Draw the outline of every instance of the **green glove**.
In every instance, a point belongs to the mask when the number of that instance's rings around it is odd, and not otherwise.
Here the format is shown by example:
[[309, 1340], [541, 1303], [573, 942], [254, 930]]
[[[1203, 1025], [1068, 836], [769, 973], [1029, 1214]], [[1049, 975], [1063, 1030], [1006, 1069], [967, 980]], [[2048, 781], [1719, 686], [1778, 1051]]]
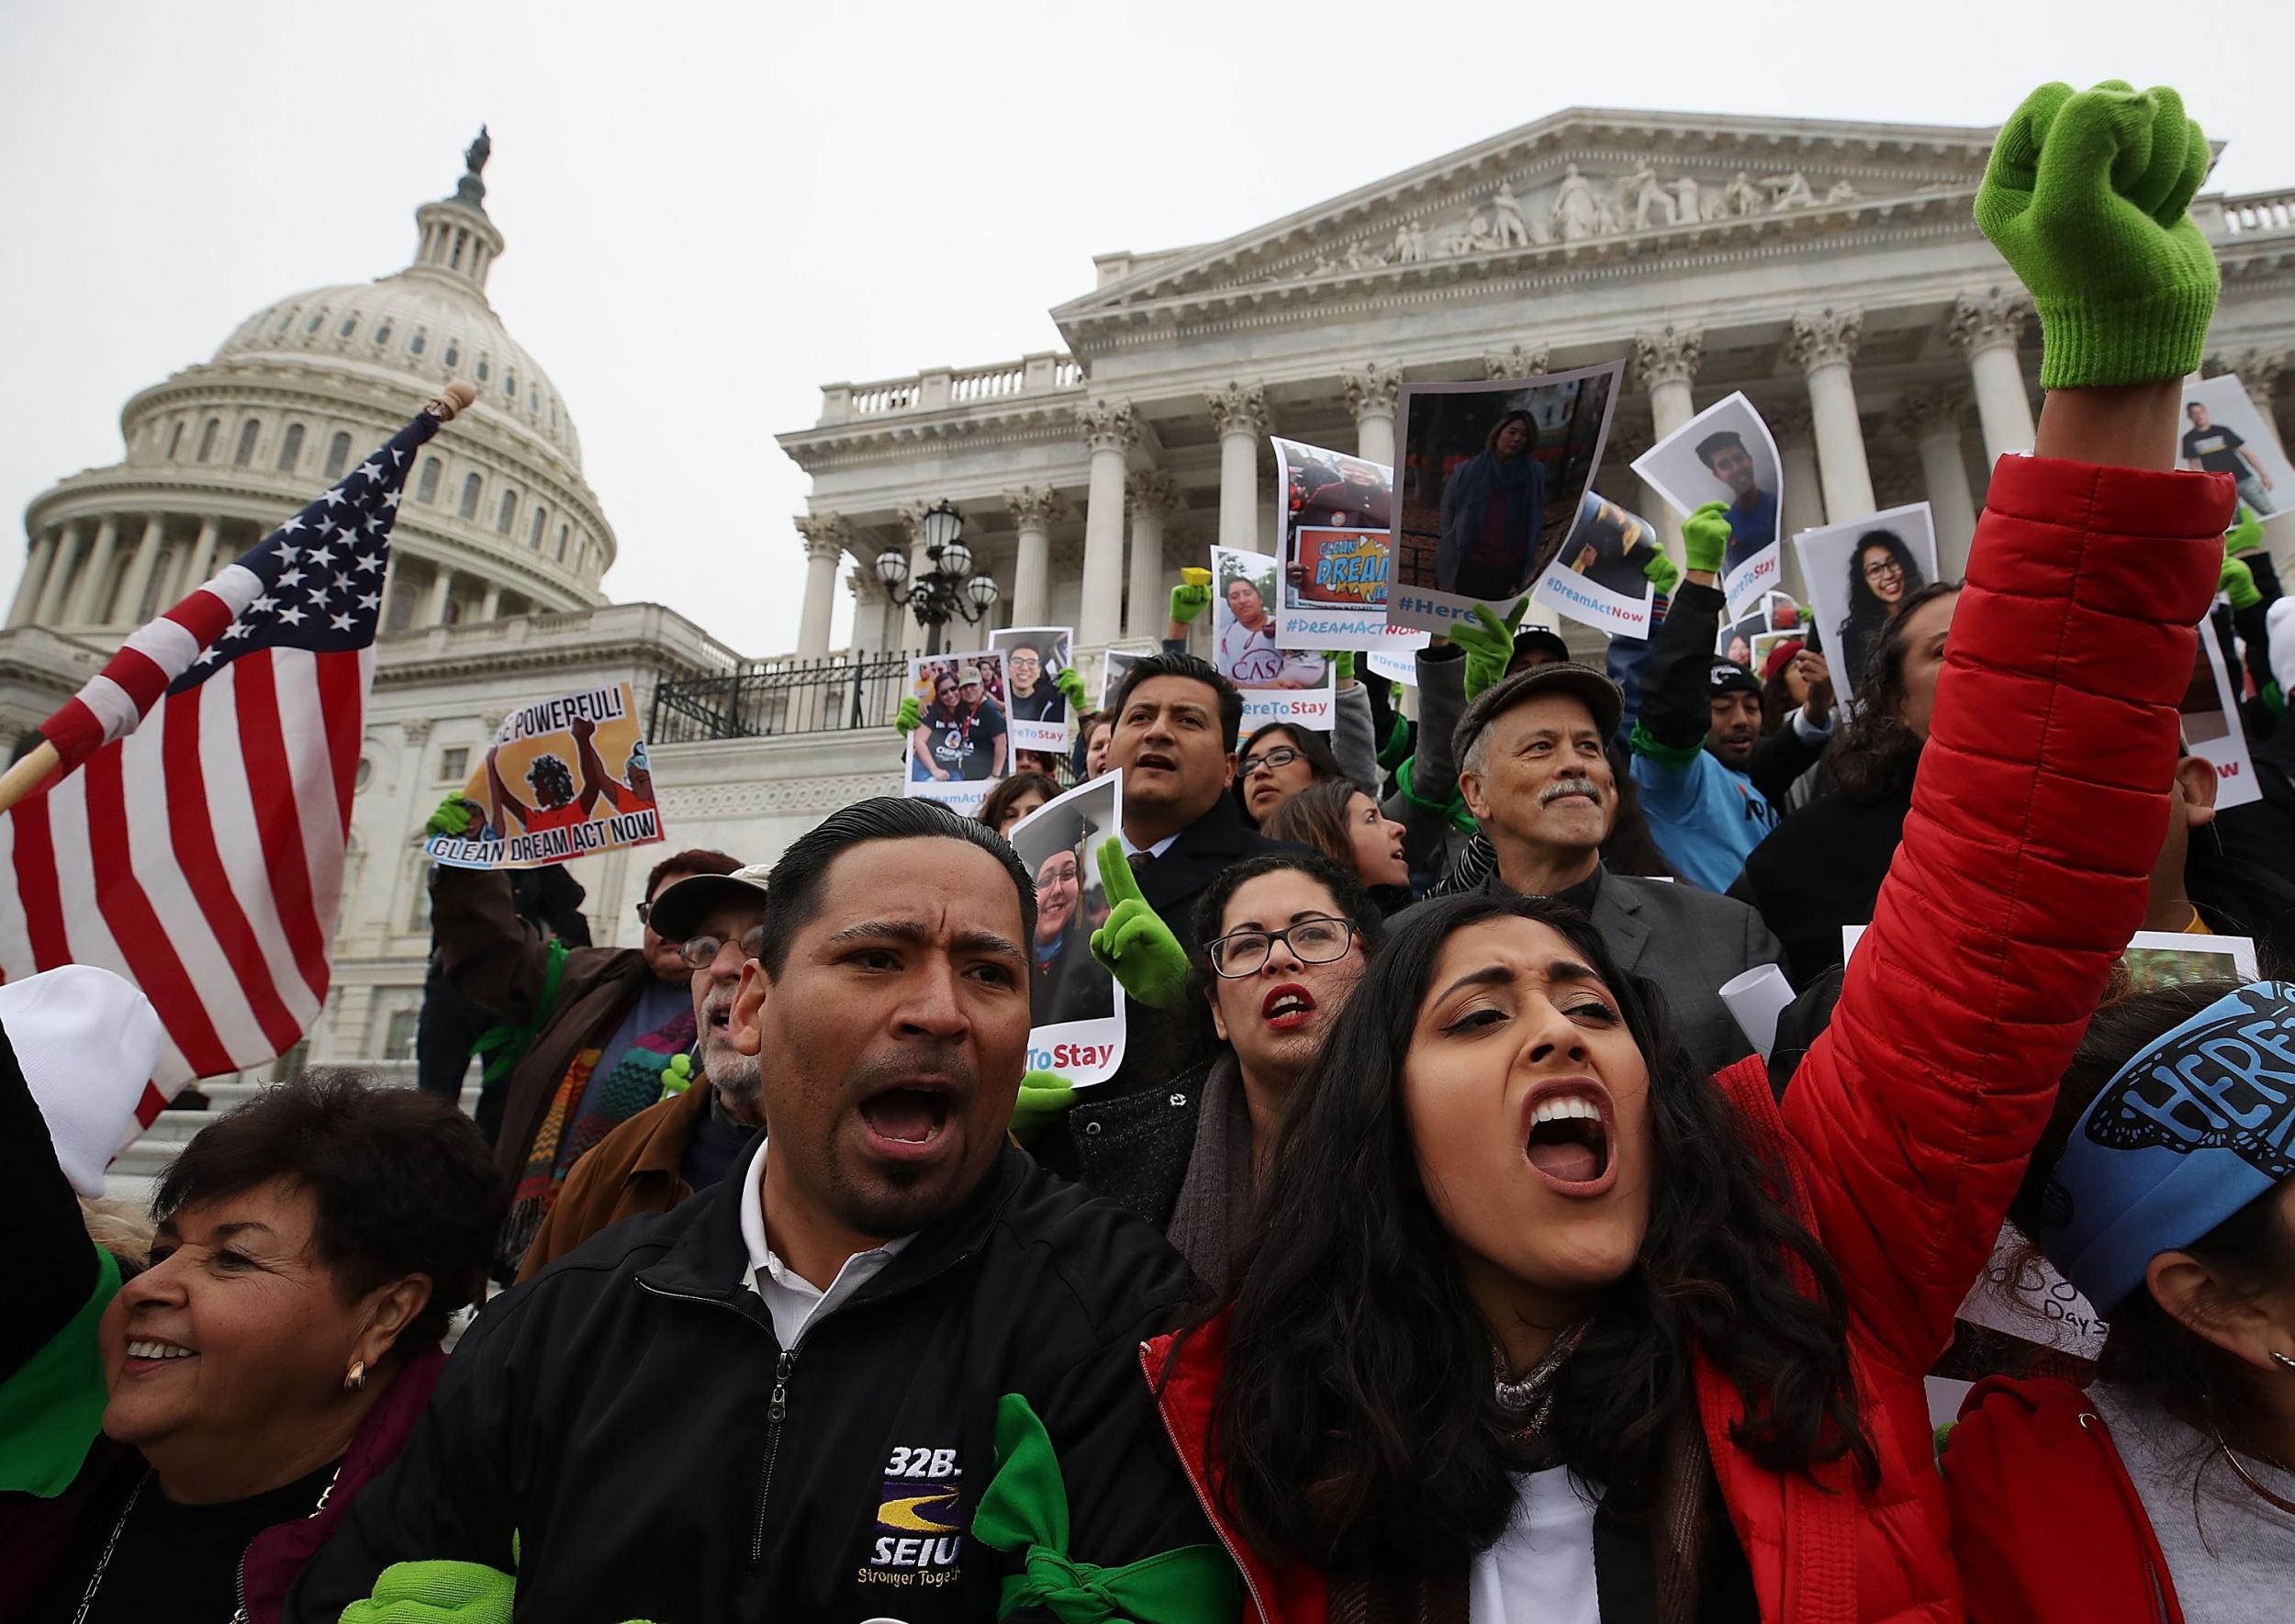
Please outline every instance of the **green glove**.
[[922, 708], [920, 702], [912, 694], [903, 698], [896, 716], [895, 728], [899, 735], [905, 741], [922, 722]]
[[1652, 547], [1651, 558], [1642, 566], [1642, 573], [1654, 586], [1658, 594], [1670, 596], [1678, 585], [1682, 572], [1662, 549]]
[[1515, 633], [1527, 610], [1528, 597], [1519, 599], [1503, 621], [1484, 603], [1474, 606], [1475, 624], [1454, 626], [1447, 634], [1449, 641], [1463, 651], [1465, 658], [1464, 696], [1470, 701], [1483, 690], [1503, 679], [1513, 656]]
[[1731, 532], [1728, 516], [1728, 504], [1718, 500], [1703, 505], [1685, 519], [1683, 525], [1684, 547], [1686, 568], [1689, 573], [1702, 572], [1719, 575]]
[[1099, 847], [1098, 865], [1111, 912], [1105, 924], [1091, 935], [1090, 945], [1094, 958], [1109, 970], [1126, 992], [1145, 1006], [1165, 1011], [1178, 1007], [1184, 994], [1189, 965], [1185, 949], [1144, 899], [1118, 840], [1109, 839]]
[[1065, 667], [1053, 676], [1053, 685], [1064, 697], [1071, 708], [1080, 712], [1086, 708], [1086, 689], [1080, 675], [1072, 667]]
[[516, 1584], [515, 1575], [474, 1562], [436, 1560], [396, 1562], [383, 1569], [369, 1596], [353, 1602], [341, 1614], [343, 1624], [510, 1624]]
[[442, 835], [452, 838], [460, 838], [479, 823], [482, 818], [482, 809], [457, 792], [443, 799], [423, 827], [424, 838]]
[[2031, 292], [2044, 334], [2042, 387], [2104, 386], [2179, 378], [2199, 369], [2220, 282], [2214, 255], [2186, 209], [2210, 166], [2211, 153], [2199, 125], [2186, 118], [2180, 95], [2165, 86], [2137, 93], [2122, 81], [2108, 81], [2085, 93], [2055, 82], [2032, 91], [2000, 131], [1975, 204], [1976, 221]]
[[1329, 654], [1336, 686], [1345, 686], [1354, 681], [1356, 670], [1356, 656], [1353, 650], [1337, 650]]
[[1010, 1126], [1011, 1136], [1024, 1146], [1031, 1145], [1051, 1121], [1065, 1114], [1075, 1103], [1075, 1087], [1068, 1078], [1055, 1071], [1033, 1070], [1023, 1075]]
[[2244, 610], [2257, 606], [2262, 600], [2261, 594], [2255, 582], [2252, 571], [2248, 564], [2243, 560], [2226, 555], [2219, 577], [2219, 590], [2227, 596], [2233, 610]]
[[1190, 623], [1210, 603], [1211, 590], [1208, 585], [1200, 586], [1183, 583], [1172, 588], [1170, 598], [1170, 614], [1172, 622], [1183, 625]]
[[2287, 701], [2278, 683], [2273, 680], [2264, 685], [2260, 691], [2260, 695], [2268, 709], [2276, 715], [2287, 715], [2289, 708]]
[[2243, 504], [2237, 508], [2235, 522], [2226, 535], [2226, 549], [2228, 554], [2240, 554], [2252, 551], [2263, 545], [2263, 528], [2259, 520], [2250, 509]]

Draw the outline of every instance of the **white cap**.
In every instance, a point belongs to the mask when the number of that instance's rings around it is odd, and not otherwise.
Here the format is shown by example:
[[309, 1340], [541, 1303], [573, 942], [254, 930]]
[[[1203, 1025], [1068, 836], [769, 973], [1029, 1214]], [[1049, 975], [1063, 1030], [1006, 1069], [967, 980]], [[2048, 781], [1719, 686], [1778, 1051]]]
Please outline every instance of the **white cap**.
[[77, 1192], [92, 1197], [103, 1194], [105, 1168], [125, 1139], [165, 1043], [156, 1010], [138, 987], [114, 972], [95, 966], [66, 965], [0, 986], [0, 1023], [49, 1129], [60, 1167]]

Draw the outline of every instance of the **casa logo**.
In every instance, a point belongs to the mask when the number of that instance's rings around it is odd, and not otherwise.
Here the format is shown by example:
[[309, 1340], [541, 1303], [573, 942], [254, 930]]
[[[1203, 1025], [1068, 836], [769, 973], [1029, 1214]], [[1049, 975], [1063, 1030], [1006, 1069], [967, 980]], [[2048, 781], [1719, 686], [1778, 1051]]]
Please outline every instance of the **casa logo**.
[[893, 1448], [886, 1464], [870, 1551], [858, 1576], [863, 1584], [934, 1589], [955, 1582], [963, 1549], [962, 1472], [954, 1449], [902, 1446]]

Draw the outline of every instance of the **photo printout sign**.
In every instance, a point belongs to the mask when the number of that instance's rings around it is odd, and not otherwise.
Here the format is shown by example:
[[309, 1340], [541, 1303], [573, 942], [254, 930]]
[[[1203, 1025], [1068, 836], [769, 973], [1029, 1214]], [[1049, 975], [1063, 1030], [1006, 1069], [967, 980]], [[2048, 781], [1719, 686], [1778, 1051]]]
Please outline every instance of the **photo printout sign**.
[[985, 652], [914, 657], [908, 662], [909, 689], [918, 700], [923, 718], [908, 737], [904, 795], [939, 801], [968, 815], [977, 815], [987, 796], [1012, 769], [1012, 750], [1002, 654]]
[[1630, 466], [1684, 517], [1710, 502], [1726, 501], [1731, 534], [1725, 552], [1720, 582], [1730, 615], [1737, 615], [1761, 593], [1781, 586], [1782, 478], [1780, 459], [1767, 426], [1743, 393], [1731, 393], [1659, 442]]
[[1938, 578], [1933, 518], [1928, 502], [1879, 511], [1857, 521], [1800, 532], [1793, 540], [1813, 618], [1837, 693], [1857, 692], [1867, 658], [1882, 629], [1900, 604]]
[[1276, 637], [1284, 647], [1383, 652], [1407, 658], [1428, 642], [1428, 633], [1389, 624], [1385, 609], [1391, 578], [1392, 469], [1359, 457], [1273, 436], [1276, 463], [1276, 530], [1282, 580], [1275, 610]]
[[1404, 463], [1396, 471], [1396, 507], [1388, 619], [1396, 625], [1439, 632], [1472, 618], [1475, 606], [1487, 603], [1503, 615], [1533, 588], [1574, 527], [1606, 442], [1624, 364], [1614, 362], [1571, 372], [1485, 383], [1408, 384], [1398, 398], [1398, 436]]
[[1642, 571], [1651, 559], [1662, 554], [1662, 539], [1651, 522], [1589, 489], [1582, 499], [1578, 521], [1539, 578], [1533, 595], [1536, 603], [1608, 634], [1647, 640], [1654, 610], [1655, 587]]
[[1121, 823], [1121, 769], [1114, 769], [1047, 802], [1014, 826], [1011, 841], [1036, 883], [1038, 909], [1035, 938], [1031, 946], [1031, 1015], [1028, 1070], [1057, 1071], [1080, 1088], [1105, 1081], [1121, 1066], [1125, 1045], [1125, 1000], [1112, 975], [1090, 952], [1090, 935], [1107, 920], [1112, 906], [1102, 879], [1100, 848], [1117, 840]]
[[1065, 627], [1007, 628], [991, 633], [991, 648], [1003, 656], [1008, 704], [1006, 708], [1013, 748], [1063, 754], [1069, 748], [1070, 718], [1066, 697], [1055, 684], [1055, 677], [1069, 667], [1072, 629]]
[[1266, 554], [1214, 547], [1211, 555], [1215, 666], [1242, 691], [1244, 700], [1243, 733], [1267, 722], [1280, 721], [1327, 732], [1334, 726], [1335, 680], [1329, 660], [1321, 653], [1281, 647], [1271, 609], [1276, 594], [1277, 560]]

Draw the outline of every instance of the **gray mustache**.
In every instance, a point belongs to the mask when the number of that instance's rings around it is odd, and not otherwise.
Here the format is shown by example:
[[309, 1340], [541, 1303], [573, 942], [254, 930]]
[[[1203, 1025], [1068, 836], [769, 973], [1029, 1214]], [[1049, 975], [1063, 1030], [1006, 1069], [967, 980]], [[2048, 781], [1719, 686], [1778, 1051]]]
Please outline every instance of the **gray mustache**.
[[1602, 789], [1588, 777], [1573, 776], [1558, 780], [1541, 795], [1540, 805], [1549, 804], [1564, 795], [1580, 794], [1587, 796], [1599, 803], [1603, 798]]

